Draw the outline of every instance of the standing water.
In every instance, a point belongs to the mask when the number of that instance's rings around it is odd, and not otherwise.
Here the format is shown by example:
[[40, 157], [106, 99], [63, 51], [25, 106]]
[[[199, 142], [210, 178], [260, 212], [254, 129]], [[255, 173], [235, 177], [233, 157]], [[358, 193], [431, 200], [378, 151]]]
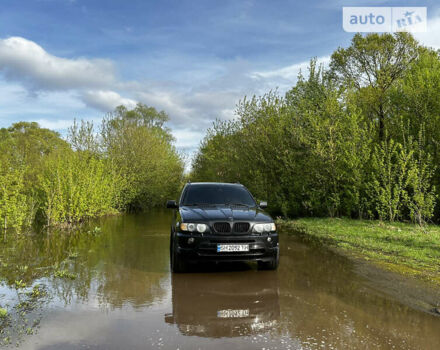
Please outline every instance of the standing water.
[[199, 349], [343, 349], [347, 348], [364, 349], [440, 349], [440, 318], [408, 302], [397, 294], [405, 294], [405, 290], [393, 291], [391, 286], [383, 287], [384, 276], [364, 272], [362, 266], [323, 248], [302, 243], [294, 236], [280, 234], [281, 262], [278, 271], [257, 271], [253, 264], [202, 266], [186, 274], [171, 275], [169, 268], [169, 239], [171, 212], [153, 211], [146, 214], [117, 216], [100, 219], [75, 233], [58, 232], [29, 236], [19, 236], [0, 244], [1, 271], [0, 306], [8, 312], [0, 318], [0, 337], [4, 347], [19, 345], [23, 349]]

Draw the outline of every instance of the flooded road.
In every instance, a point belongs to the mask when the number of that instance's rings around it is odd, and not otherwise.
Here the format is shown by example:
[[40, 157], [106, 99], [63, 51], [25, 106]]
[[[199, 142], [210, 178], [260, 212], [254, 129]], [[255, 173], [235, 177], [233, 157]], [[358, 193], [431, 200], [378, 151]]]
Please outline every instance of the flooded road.
[[279, 271], [257, 271], [255, 266], [246, 264], [202, 266], [188, 274], [171, 275], [169, 269], [169, 238], [170, 212], [156, 211], [146, 214], [108, 217], [94, 223], [78, 234], [53, 233], [35, 238], [23, 237], [11, 240], [1, 246], [2, 282], [0, 289], [0, 306], [8, 310], [8, 317], [0, 321], [5, 346], [15, 347], [17, 340], [21, 349], [310, 349], [440, 349], [440, 319], [404, 296], [417, 292], [417, 288], [405, 290], [396, 282], [390, 281], [391, 275], [376, 273], [328, 250], [302, 243], [297, 237], [284, 234], [280, 236], [281, 258]]

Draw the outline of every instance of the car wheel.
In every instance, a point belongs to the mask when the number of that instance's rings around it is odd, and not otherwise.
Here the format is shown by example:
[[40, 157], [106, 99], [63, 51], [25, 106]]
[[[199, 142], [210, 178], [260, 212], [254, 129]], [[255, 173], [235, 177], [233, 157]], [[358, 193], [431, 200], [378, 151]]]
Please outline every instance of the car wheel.
[[175, 249], [173, 244], [171, 244], [170, 253], [170, 259], [171, 271], [174, 273], [181, 273], [186, 271], [186, 265], [185, 261], [183, 261]]
[[273, 258], [269, 261], [268, 262], [258, 261], [258, 269], [261, 270], [275, 270], [278, 268], [279, 264], [279, 250], [278, 250], [275, 257]]

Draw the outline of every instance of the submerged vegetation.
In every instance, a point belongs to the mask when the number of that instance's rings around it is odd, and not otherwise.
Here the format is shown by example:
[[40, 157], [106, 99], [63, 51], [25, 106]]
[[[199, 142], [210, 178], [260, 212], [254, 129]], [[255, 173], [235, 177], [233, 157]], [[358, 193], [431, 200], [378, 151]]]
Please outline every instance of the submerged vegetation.
[[117, 212], [139, 210], [163, 203], [166, 197], [174, 195], [181, 183], [183, 170], [183, 161], [173, 145], [173, 139], [165, 124], [169, 117], [163, 112], [158, 112], [154, 108], [139, 104], [132, 111], [121, 106], [104, 118], [98, 130], [89, 122], [75, 123], [69, 130], [67, 140], [62, 139], [59, 134], [53, 131], [39, 127], [38, 123], [18, 122], [7, 128], [0, 129], [0, 225], [2, 230], [11, 229], [18, 231], [38, 221], [49, 226], [76, 223], [84, 219]]
[[[121, 307], [128, 298], [135, 307], [143, 306], [157, 296], [161, 297], [166, 293], [161, 280], [166, 274], [168, 265], [167, 246], [167, 234], [160, 239], [145, 236], [146, 223], [154, 223], [152, 227], [168, 227], [169, 212], [154, 210], [153, 214], [141, 215], [132, 214], [102, 217], [72, 227], [67, 234], [65, 229], [55, 227], [37, 234], [32, 232], [24, 232], [0, 243], [0, 346], [9, 344], [19, 346], [25, 335], [37, 332], [41, 321], [51, 308], [47, 305], [56, 305], [68, 308], [75, 300], [87, 303], [88, 299], [93, 301], [94, 308], [97, 304], [104, 309]], [[159, 266], [160, 273], [149, 273], [149, 266]], [[131, 298], [133, 291], [140, 291], [135, 298]]]
[[440, 221], [439, 198], [440, 170], [437, 166], [440, 162], [440, 60], [439, 52], [420, 46], [409, 33], [355, 35], [349, 48], [338, 48], [333, 54], [328, 67], [318, 66], [316, 60], [311, 61], [307, 78], [300, 73], [297, 83], [283, 97], [272, 91], [260, 97], [244, 98], [238, 105], [235, 119], [231, 121], [217, 121], [205, 137], [193, 162], [192, 179], [202, 181], [223, 181], [244, 183], [258, 198], [268, 199], [273, 213], [289, 217], [319, 216], [379, 219], [385, 221], [407, 220], [423, 225], [431, 220]]

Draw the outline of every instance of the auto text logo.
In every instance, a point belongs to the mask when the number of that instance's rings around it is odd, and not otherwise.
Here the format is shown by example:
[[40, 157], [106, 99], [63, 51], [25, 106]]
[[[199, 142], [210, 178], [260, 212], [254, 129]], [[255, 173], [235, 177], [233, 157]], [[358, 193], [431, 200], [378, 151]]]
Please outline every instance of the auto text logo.
[[427, 7], [343, 7], [343, 29], [347, 32], [398, 32], [402, 31], [413, 32], [427, 32]]

